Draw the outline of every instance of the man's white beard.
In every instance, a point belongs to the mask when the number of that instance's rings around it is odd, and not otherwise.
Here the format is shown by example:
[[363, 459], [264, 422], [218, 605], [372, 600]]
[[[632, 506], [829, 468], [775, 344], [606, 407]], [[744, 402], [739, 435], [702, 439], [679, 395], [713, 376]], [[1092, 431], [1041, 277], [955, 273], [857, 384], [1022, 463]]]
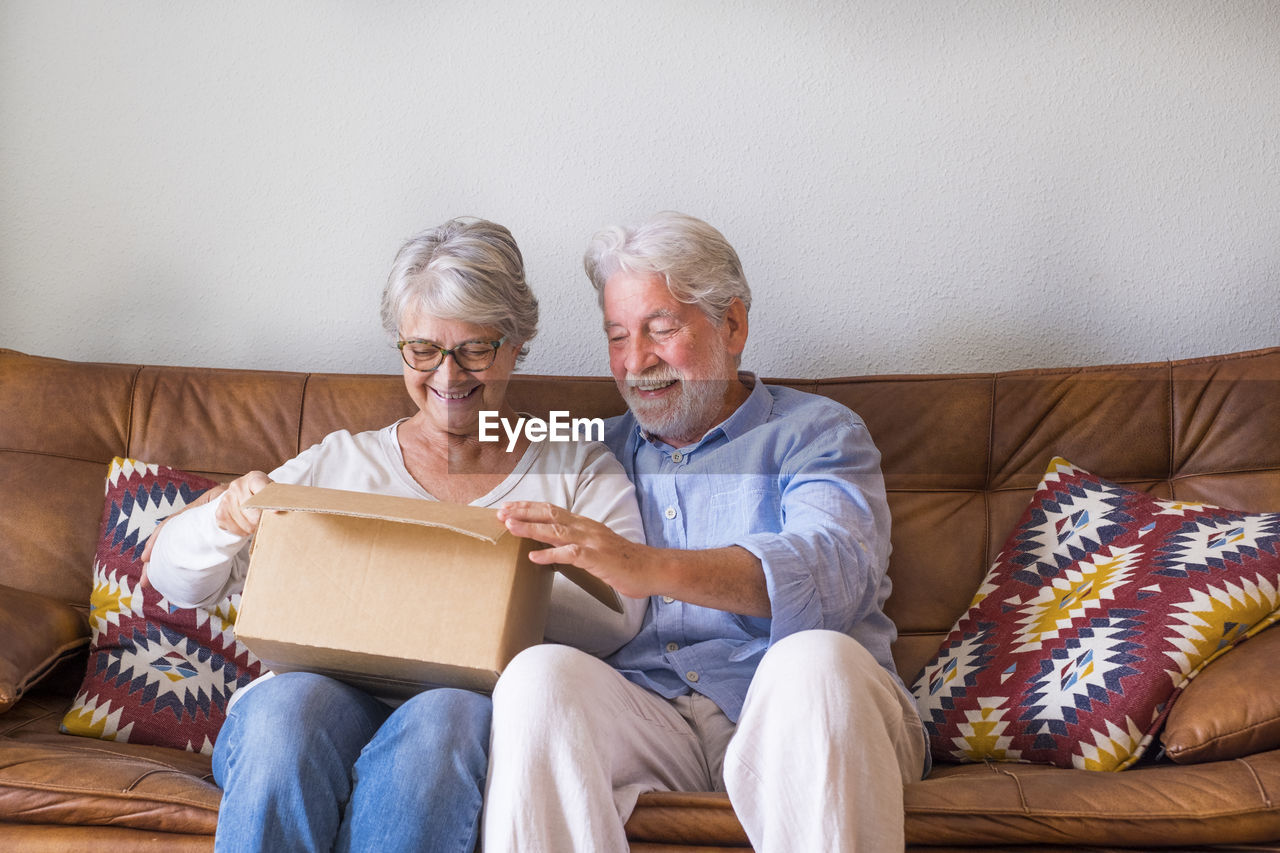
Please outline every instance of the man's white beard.
[[[701, 435], [715, 425], [715, 418], [724, 402], [728, 380], [713, 379], [703, 380], [684, 380], [678, 371], [666, 364], [660, 364], [641, 373], [627, 375], [623, 395], [638, 423], [646, 432], [657, 437], [681, 440], [693, 434]], [[678, 393], [674, 399], [650, 400], [642, 397], [636, 386], [658, 386], [673, 380], [679, 381]]]

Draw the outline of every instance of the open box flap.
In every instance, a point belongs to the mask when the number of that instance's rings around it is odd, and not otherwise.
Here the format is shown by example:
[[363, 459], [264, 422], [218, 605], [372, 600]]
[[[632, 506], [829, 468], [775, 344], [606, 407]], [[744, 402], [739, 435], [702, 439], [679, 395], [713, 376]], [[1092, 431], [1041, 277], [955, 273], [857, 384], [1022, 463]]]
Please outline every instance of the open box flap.
[[[243, 504], [245, 508], [267, 510], [304, 511], [401, 522], [446, 529], [493, 544], [510, 534], [494, 509], [447, 502], [272, 482]], [[553, 567], [605, 605], [618, 612], [623, 612], [619, 596], [607, 583], [577, 567], [557, 565]]]
[[244, 507], [266, 510], [305, 511], [402, 522], [447, 529], [495, 544], [504, 536], [509, 534], [493, 509], [445, 502], [308, 486], [271, 483], [244, 503]]

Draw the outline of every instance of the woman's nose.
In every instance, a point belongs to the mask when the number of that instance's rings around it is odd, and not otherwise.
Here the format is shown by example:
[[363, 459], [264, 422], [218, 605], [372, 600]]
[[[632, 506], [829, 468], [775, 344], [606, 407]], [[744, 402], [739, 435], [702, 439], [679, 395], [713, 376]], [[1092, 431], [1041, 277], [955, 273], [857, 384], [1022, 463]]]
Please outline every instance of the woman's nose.
[[468, 376], [467, 372], [458, 365], [454, 354], [450, 353], [444, 357], [441, 363], [434, 373], [447, 384], [451, 384]]

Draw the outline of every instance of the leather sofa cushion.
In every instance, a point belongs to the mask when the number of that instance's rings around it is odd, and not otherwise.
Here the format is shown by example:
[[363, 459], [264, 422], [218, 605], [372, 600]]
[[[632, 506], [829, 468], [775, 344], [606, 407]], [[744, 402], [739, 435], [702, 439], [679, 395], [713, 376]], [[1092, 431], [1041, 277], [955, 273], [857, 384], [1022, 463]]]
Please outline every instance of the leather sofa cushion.
[[[1280, 786], [1280, 751], [1270, 751], [1236, 761], [1190, 766], [1164, 764], [1137, 767], [1118, 774], [1015, 763], [936, 765], [930, 777], [904, 788], [908, 847], [1029, 850], [1058, 845], [1064, 850], [1134, 847], [1177, 851], [1215, 844], [1268, 844], [1280, 836], [1280, 816], [1272, 805], [1273, 792]], [[693, 843], [732, 849], [747, 842], [725, 794], [657, 792], [642, 794], [626, 829], [634, 850]]]
[[89, 631], [84, 617], [73, 607], [38, 594], [0, 585], [0, 712], [6, 711], [16, 703], [27, 690], [63, 660], [73, 655], [89, 642]]
[[213, 836], [221, 793], [212, 780], [210, 759], [204, 755], [174, 749], [72, 737], [58, 733], [58, 723], [67, 708], [67, 698], [37, 689], [0, 719], [0, 816], [32, 825], [109, 826], [152, 832]]
[[1273, 804], [1274, 792], [1280, 788], [1280, 751], [1268, 751], [1233, 761], [1181, 766], [1167, 763], [1138, 766], [1117, 774], [1014, 763], [936, 765], [929, 779], [906, 786], [907, 845], [1007, 845], [1014, 850], [1056, 844], [1075, 849], [1130, 846], [1166, 850], [1217, 844], [1268, 844], [1280, 836], [1280, 816]]
[[1173, 761], [1185, 764], [1241, 758], [1257, 752], [1280, 748], [1280, 690], [1275, 689], [1275, 661], [1280, 655], [1280, 628], [1262, 632], [1215, 661], [1189, 683], [1170, 709], [1161, 738], [1167, 754]]

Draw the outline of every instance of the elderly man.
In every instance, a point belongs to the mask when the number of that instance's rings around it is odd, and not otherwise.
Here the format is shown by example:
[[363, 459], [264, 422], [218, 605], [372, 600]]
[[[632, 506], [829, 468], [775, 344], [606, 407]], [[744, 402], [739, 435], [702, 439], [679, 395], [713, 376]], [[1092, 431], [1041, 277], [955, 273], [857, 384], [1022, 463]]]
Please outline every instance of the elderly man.
[[509, 665], [494, 694], [493, 741], [484, 828], [487, 851], [626, 851], [625, 824], [641, 792], [726, 790], [750, 840], [759, 851], [902, 850], [902, 787], [925, 772], [925, 739], [914, 703], [895, 673], [889, 649], [897, 631], [882, 610], [888, 594], [889, 519], [878, 453], [860, 417], [828, 399], [762, 383], [737, 369], [747, 340], [750, 292], [735, 251], [717, 230], [696, 218], [667, 212], [632, 230], [612, 228], [596, 234], [585, 257], [586, 272], [599, 293], [612, 373], [631, 411], [609, 422], [606, 439], [637, 487], [648, 545], [633, 544], [596, 523], [544, 503], [511, 503], [499, 511], [510, 531], [548, 544], [531, 558], [540, 563], [570, 563], [594, 573], [628, 596], [650, 598], [649, 612], [637, 637], [604, 662], [564, 645], [529, 648]]

